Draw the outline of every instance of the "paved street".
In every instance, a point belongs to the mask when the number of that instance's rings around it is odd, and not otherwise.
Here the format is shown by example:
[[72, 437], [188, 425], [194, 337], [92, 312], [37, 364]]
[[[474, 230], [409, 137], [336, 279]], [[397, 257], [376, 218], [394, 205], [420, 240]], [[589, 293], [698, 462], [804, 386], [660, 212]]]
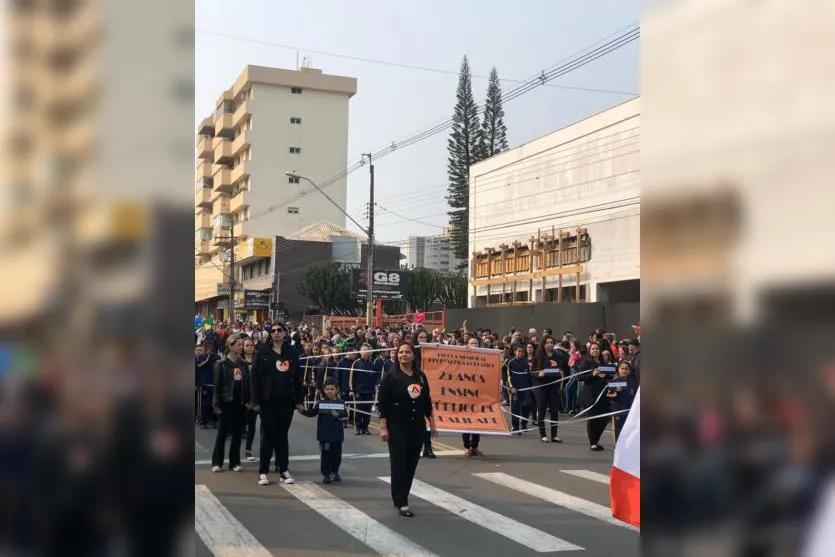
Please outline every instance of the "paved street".
[[607, 476], [612, 457], [610, 433], [605, 453], [592, 453], [587, 449], [583, 424], [562, 427], [563, 445], [540, 443], [535, 431], [520, 437], [482, 437], [483, 458], [462, 457], [460, 435], [442, 435], [435, 446], [440, 458], [421, 461], [410, 503], [417, 517], [410, 519], [399, 517], [392, 505], [386, 480], [390, 473], [385, 447], [376, 436], [355, 437], [352, 429], [346, 430], [345, 454], [356, 455], [343, 460], [341, 484], [322, 485], [318, 469], [318, 447], [315, 437], [315, 420], [296, 415], [291, 432], [291, 470], [298, 484], [289, 487], [274, 483], [266, 488], [258, 485], [257, 463], [244, 463], [244, 472], [212, 474], [209, 461], [215, 430], [196, 430], [196, 528], [195, 555], [278, 556], [284, 557], [396, 555], [482, 556], [493, 555], [521, 557], [534, 554], [574, 551], [586, 556], [630, 557], [639, 555], [639, 533], [609, 517]]

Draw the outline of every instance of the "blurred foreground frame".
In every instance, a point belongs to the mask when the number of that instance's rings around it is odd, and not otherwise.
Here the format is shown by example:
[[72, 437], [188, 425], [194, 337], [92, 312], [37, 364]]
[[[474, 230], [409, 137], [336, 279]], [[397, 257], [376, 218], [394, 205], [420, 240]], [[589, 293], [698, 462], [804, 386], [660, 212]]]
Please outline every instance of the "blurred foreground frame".
[[3, 59], [8, 93], [4, 102], [3, 201], [0, 227], [0, 454], [18, 464], [0, 467], [0, 554], [96, 556], [120, 550], [127, 555], [165, 555], [182, 553], [183, 534], [193, 530], [193, 446], [191, 354], [194, 338], [188, 326], [193, 318], [193, 213], [192, 209], [194, 101], [194, 4], [154, 0], [140, 2], [95, 0], [11, 0], [4, 5]]
[[835, 4], [827, 2], [798, 3], [786, 0], [758, 2], [685, 0], [651, 3], [642, 22], [642, 320], [644, 363], [642, 409], [642, 547], [646, 556], [709, 555], [716, 556], [802, 555], [821, 557], [835, 554], [831, 544], [823, 554], [813, 548], [821, 496], [831, 481], [835, 409], [835, 326], [835, 185], [835, 118], [833, 49]]

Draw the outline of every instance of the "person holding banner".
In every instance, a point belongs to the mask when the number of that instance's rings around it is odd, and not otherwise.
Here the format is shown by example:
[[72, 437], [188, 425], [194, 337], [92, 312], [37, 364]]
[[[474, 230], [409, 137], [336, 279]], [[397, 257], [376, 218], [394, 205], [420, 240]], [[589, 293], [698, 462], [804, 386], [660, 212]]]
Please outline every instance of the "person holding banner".
[[525, 347], [519, 343], [515, 348], [515, 357], [509, 360], [507, 364], [507, 388], [510, 394], [511, 401], [511, 415], [512, 431], [520, 435], [527, 429], [528, 421], [527, 419], [531, 411], [531, 389], [533, 382], [530, 372], [530, 367], [525, 356]]
[[[414, 331], [411, 337], [412, 343], [416, 350], [414, 366], [418, 369], [422, 369], [421, 362], [422, 351], [419, 349], [421, 344], [427, 344], [428, 340], [428, 334], [426, 330], [420, 329], [421, 330]], [[434, 459], [436, 456], [433, 450], [431, 439], [431, 432], [427, 429], [425, 433], [423, 452], [423, 457]]]
[[[483, 456], [483, 453], [479, 450], [480, 434], [476, 433], [462, 433], [462, 439], [465, 456]], [[472, 348], [479, 348], [481, 344], [477, 336], [471, 336], [467, 342], [467, 347]]]
[[388, 444], [390, 459], [392, 500], [402, 517], [414, 517], [409, 505], [408, 498], [424, 442], [427, 420], [430, 425], [430, 432], [433, 437], [437, 436], [429, 384], [426, 375], [414, 365], [416, 351], [410, 342], [403, 342], [398, 346], [395, 361], [390, 372], [383, 377], [380, 388], [378, 406], [380, 416], [379, 423], [381, 440]]

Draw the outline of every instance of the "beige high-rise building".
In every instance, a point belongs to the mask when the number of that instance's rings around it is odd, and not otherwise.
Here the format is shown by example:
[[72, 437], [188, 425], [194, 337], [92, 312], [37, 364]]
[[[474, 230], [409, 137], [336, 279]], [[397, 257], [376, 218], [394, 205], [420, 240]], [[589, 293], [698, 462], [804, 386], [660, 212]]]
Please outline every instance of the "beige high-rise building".
[[[357, 79], [323, 74], [320, 70], [304, 67], [296, 71], [250, 65], [246, 67], [231, 87], [219, 97], [215, 111], [201, 122], [197, 131], [197, 164], [195, 198], [195, 248], [196, 252], [195, 297], [198, 313], [228, 316], [220, 283], [229, 284], [228, 253], [231, 237], [235, 244], [237, 285], [249, 265], [257, 265], [259, 274], [272, 275], [272, 237], [288, 236], [305, 227], [324, 220], [344, 227], [346, 217], [303, 179], [286, 176], [289, 170], [325, 187], [328, 195], [344, 210], [346, 202], [347, 177], [329, 181], [346, 170], [348, 153], [349, 100], [357, 91]], [[264, 290], [271, 288], [272, 281], [265, 281]]]

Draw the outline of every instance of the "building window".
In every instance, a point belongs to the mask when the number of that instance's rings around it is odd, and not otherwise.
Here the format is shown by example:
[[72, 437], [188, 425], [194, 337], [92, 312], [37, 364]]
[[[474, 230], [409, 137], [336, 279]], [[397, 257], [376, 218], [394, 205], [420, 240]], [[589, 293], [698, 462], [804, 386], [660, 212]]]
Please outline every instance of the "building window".
[[292, 87], [291, 89], [291, 93], [294, 94], [302, 94], [303, 91], [302, 88], [296, 87]]
[[301, 152], [301, 148], [299, 147], [290, 147], [289, 150], [290, 154], [300, 154]]
[[287, 209], [287, 213], [290, 214], [298, 214], [299, 212], [299, 208], [297, 207], [288, 207]]
[[301, 124], [302, 122], [302, 121], [301, 117], [291, 117], [290, 119], [290, 123], [293, 124]]
[[288, 182], [292, 184], [299, 184], [300, 182], [300, 178], [296, 176], [292, 176], [288, 177]]

